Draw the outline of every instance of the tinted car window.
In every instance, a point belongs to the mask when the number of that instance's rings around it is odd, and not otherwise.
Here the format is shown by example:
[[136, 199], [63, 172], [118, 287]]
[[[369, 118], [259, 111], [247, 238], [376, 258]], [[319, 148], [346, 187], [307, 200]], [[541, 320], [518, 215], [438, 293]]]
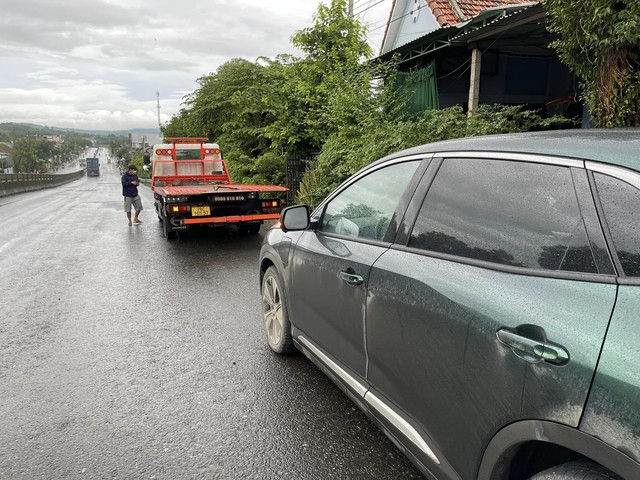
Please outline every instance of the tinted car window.
[[449, 254], [506, 265], [549, 270], [562, 270], [584, 272], [597, 272], [576, 197], [570, 169], [564, 167], [530, 163], [477, 159], [447, 159], [443, 163], [426, 197], [409, 240], [409, 246]]
[[319, 230], [325, 232], [348, 236], [357, 238], [382, 240], [401, 197], [419, 165], [421, 161], [412, 161], [392, 165], [375, 171], [353, 183], [331, 200], [325, 210]]
[[597, 189], [601, 200], [608, 226], [624, 272], [626, 276], [640, 277], [640, 190], [625, 182], [609, 176], [596, 173], [595, 177]]

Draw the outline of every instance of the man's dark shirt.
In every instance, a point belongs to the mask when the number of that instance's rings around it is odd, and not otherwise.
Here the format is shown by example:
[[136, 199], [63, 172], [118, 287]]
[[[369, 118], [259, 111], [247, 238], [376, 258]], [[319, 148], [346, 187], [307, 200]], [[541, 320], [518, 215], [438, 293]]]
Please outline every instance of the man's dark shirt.
[[128, 197], [134, 197], [138, 196], [138, 187], [130, 182], [134, 181], [138, 182], [138, 178], [137, 174], [129, 174], [127, 171], [121, 178], [123, 196]]

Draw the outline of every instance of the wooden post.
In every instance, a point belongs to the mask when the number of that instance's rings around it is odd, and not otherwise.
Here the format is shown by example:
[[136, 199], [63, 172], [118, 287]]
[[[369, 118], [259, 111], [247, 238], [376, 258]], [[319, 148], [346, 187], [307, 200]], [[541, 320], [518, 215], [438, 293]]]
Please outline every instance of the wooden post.
[[348, 15], [352, 17], [353, 15], [353, 0], [349, 0], [348, 5]]
[[478, 106], [479, 101], [480, 85], [481, 61], [481, 52], [478, 48], [472, 50], [471, 67], [470, 87], [468, 105], [468, 117], [471, 117]]

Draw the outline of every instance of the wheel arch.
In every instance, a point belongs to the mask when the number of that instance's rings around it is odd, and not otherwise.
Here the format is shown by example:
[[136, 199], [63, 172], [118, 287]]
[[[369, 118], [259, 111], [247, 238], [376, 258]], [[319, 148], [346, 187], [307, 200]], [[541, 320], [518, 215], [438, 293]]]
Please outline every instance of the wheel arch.
[[[521, 456], [519, 454], [529, 447], [536, 444], [545, 444], [547, 452], [555, 447], [559, 450], [592, 460], [624, 478], [640, 478], [640, 464], [625, 454], [604, 442], [575, 428], [552, 422], [532, 420], [528, 420], [510, 424], [498, 432], [490, 441], [483, 456], [479, 470], [478, 479], [483, 480], [502, 480], [510, 477], [511, 468]], [[535, 463], [535, 455], [529, 460]], [[571, 458], [567, 456], [561, 463]]]
[[270, 255], [266, 254], [263, 258], [260, 259], [259, 274], [260, 290], [262, 290], [262, 284], [265, 272], [269, 267], [273, 266], [277, 269], [278, 267], [273, 259]]

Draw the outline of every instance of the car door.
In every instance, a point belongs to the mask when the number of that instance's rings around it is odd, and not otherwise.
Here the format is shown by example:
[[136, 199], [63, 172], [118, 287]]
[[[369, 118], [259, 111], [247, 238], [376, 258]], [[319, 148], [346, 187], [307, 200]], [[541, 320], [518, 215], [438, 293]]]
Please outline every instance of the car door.
[[543, 419], [578, 426], [617, 292], [614, 271], [598, 222], [585, 171], [580, 161], [485, 153], [473, 158], [447, 153], [429, 187], [425, 197], [416, 196], [410, 210], [418, 213], [402, 225], [396, 244], [376, 261], [370, 274], [367, 306], [368, 379], [371, 389], [365, 399], [379, 411], [392, 410], [400, 422], [387, 415], [391, 430], [405, 422], [420, 436], [404, 443], [439, 478], [475, 478], [486, 445], [499, 429], [521, 419]]
[[343, 187], [322, 206], [316, 227], [303, 232], [293, 250], [291, 265], [291, 281], [294, 287], [290, 296], [290, 307], [295, 336], [300, 344], [316, 356], [323, 356], [324, 363], [335, 362], [360, 384], [355, 386], [361, 396], [365, 376], [366, 360], [364, 344], [364, 320], [366, 291], [371, 265], [389, 246], [384, 237], [404, 196], [417, 172], [422, 160], [415, 159], [391, 162], [368, 170]]
[[[640, 223], [640, 175], [625, 169], [592, 163], [589, 167], [594, 170], [593, 177], [602, 211], [601, 215], [610, 235], [610, 242], [615, 248], [615, 259], [621, 274], [619, 291], [615, 309], [580, 428], [621, 450], [636, 461], [640, 462], [640, 376], [638, 369], [640, 362], [638, 315], [640, 308], [640, 237], [638, 230]], [[631, 473], [626, 476], [632, 478]]]

